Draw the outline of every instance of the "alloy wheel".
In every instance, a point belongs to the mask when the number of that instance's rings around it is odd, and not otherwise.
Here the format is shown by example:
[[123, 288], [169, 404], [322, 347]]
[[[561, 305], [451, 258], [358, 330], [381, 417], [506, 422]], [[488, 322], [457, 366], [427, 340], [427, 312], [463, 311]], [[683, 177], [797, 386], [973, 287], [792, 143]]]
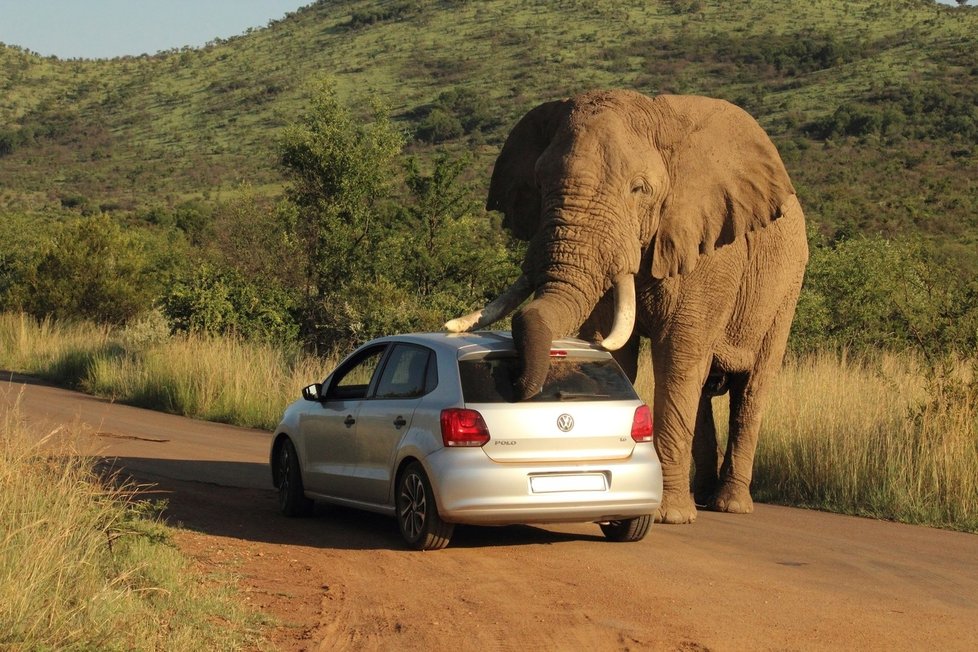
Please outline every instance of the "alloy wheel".
[[404, 479], [402, 485], [400, 515], [405, 531], [409, 538], [413, 540], [418, 538], [423, 531], [427, 515], [427, 496], [421, 478], [415, 473], [409, 473]]

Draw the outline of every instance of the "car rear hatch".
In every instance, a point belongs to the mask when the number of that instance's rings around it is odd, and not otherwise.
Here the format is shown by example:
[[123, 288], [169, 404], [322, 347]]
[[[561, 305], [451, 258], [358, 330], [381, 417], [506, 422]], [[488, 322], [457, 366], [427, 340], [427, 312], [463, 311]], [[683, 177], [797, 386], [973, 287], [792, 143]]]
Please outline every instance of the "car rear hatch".
[[554, 352], [548, 377], [540, 394], [526, 401], [514, 402], [513, 379], [519, 371], [519, 361], [513, 353], [492, 352], [463, 358], [459, 363], [465, 407], [476, 410], [482, 415], [490, 434], [490, 441], [482, 448], [491, 459], [501, 462], [567, 462], [622, 459], [630, 456], [635, 445], [631, 431], [636, 408], [641, 404], [627, 378], [611, 357], [599, 351]]

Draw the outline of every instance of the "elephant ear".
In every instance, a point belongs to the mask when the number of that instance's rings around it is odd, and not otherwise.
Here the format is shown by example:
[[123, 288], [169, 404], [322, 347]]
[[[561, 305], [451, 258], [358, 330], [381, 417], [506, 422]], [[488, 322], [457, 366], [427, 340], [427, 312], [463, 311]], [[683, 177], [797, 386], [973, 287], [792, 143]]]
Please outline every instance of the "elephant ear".
[[657, 134], [658, 146], [666, 159], [671, 181], [671, 187], [662, 207], [660, 224], [655, 236], [652, 276], [659, 279], [691, 272], [700, 258], [754, 230], [765, 227], [781, 216], [781, 205], [795, 192], [776, 148], [756, 121], [743, 110], [727, 102], [702, 97], [662, 96], [653, 101], [660, 105], [662, 120]]
[[528, 112], [511, 131], [495, 163], [491, 179], [486, 206], [487, 210], [497, 210], [504, 214], [503, 226], [520, 240], [530, 240], [536, 232], [540, 220], [541, 200], [535, 181], [535, 166], [538, 158], [549, 145], [561, 122], [569, 112], [569, 101], [564, 100], [544, 103]]

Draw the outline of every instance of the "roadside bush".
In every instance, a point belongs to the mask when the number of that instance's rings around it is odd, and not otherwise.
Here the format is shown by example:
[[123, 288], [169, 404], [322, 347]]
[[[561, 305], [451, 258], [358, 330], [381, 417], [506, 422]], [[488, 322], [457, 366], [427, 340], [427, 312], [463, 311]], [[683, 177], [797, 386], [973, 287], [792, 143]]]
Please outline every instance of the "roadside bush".
[[308, 269], [307, 251], [301, 246], [297, 229], [298, 214], [295, 204], [285, 201], [277, 201], [250, 193], [219, 206], [214, 210], [209, 229], [209, 237], [203, 249], [203, 257], [215, 265], [233, 269], [250, 283], [273, 284], [298, 291], [304, 286]]
[[6, 310], [21, 310], [29, 294], [27, 286], [28, 279], [37, 263], [36, 259], [43, 243], [49, 240], [52, 233], [58, 228], [52, 220], [38, 218], [20, 213], [6, 213], [0, 221], [0, 305]]
[[219, 269], [204, 263], [185, 278], [177, 280], [163, 298], [164, 313], [176, 332], [219, 334], [234, 334], [250, 339], [271, 342], [290, 342], [297, 340], [299, 328], [294, 315], [297, 308], [295, 295], [271, 283], [261, 283], [260, 279], [248, 280], [232, 269]]
[[138, 236], [123, 231], [120, 225], [107, 216], [101, 214], [68, 221], [56, 231], [52, 239], [43, 245], [34, 267], [26, 272], [24, 307], [31, 315], [64, 319], [87, 319], [115, 324], [120, 324], [151, 307], [158, 294], [161, 279], [154, 274], [150, 253]]
[[814, 246], [792, 331], [792, 347], [796, 350], [813, 351], [823, 347], [834, 348], [848, 347], [862, 350], [915, 348], [928, 355], [936, 355], [951, 350], [973, 350], [978, 342], [978, 284], [937, 261], [920, 243], [885, 239], [881, 237], [857, 237], [839, 242], [832, 246]]

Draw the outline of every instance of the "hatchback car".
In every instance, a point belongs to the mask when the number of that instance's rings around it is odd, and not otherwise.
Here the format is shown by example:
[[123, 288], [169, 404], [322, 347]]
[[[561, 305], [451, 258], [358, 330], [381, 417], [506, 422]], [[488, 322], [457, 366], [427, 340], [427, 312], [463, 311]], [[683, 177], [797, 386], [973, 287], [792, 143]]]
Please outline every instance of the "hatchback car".
[[513, 381], [520, 364], [509, 332], [454, 333], [402, 334], [373, 340], [354, 351], [322, 382], [305, 387], [302, 398], [288, 407], [274, 437], [269, 458], [282, 512], [292, 517], [309, 513], [315, 500], [393, 515], [408, 546], [426, 551], [447, 546], [455, 524], [505, 525], [535, 523], [596, 522], [610, 541], [638, 541], [647, 534], [662, 493], [661, 467], [654, 448], [651, 414], [610, 354], [582, 340], [564, 339], [553, 342], [549, 375], [540, 394], [528, 400], [515, 403]]

